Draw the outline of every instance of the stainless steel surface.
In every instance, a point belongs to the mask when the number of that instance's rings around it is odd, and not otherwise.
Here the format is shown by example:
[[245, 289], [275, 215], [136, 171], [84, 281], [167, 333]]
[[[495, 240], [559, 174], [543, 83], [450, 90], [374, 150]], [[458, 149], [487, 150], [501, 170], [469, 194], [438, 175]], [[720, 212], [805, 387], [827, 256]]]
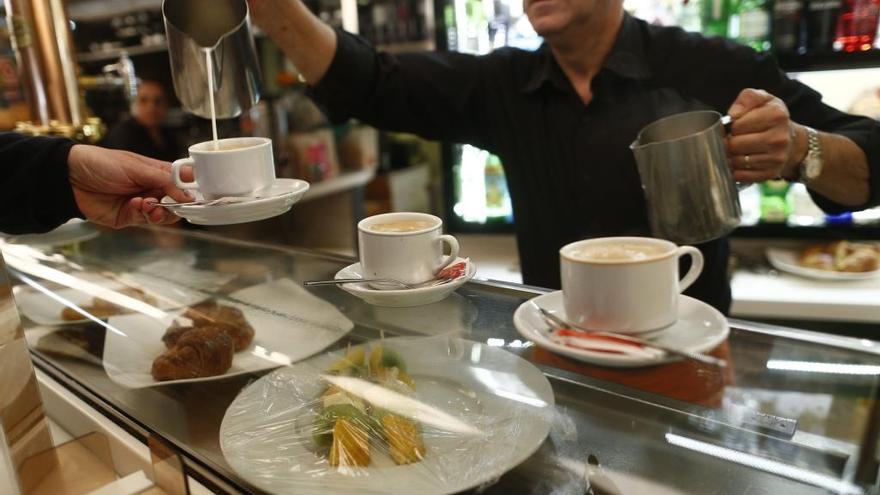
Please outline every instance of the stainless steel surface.
[[205, 50], [210, 50], [214, 69], [215, 105], [217, 118], [234, 118], [260, 101], [260, 72], [245, 0], [165, 0], [162, 5], [174, 85], [176, 93], [186, 111], [205, 118], [211, 118]]
[[[542, 292], [538, 288], [470, 281], [444, 301], [416, 308], [376, 308], [335, 287], [308, 288], [310, 293], [334, 306], [356, 324], [351, 334], [333, 347], [339, 349], [381, 337], [453, 335], [505, 349], [535, 364], [552, 383], [557, 405], [550, 435], [535, 455], [479, 492], [484, 494], [583, 495], [589, 454], [602, 462], [592, 475], [605, 475], [624, 494], [855, 493], [871, 493], [876, 474], [861, 454], [862, 446], [878, 440], [870, 419], [880, 380], [880, 345], [876, 342], [731, 320], [730, 339], [716, 351], [730, 363], [724, 370], [689, 361], [633, 370], [617, 370], [586, 365], [556, 356], [523, 341], [512, 326], [512, 314], [519, 305]], [[132, 273], [158, 261], [188, 263], [196, 269], [237, 275], [232, 282], [208, 292], [211, 297], [234, 302], [234, 291], [284, 277], [298, 281], [329, 278], [353, 261], [348, 258], [167, 228], [132, 228], [68, 246], [1, 246], [20, 282], [56, 293], [59, 286], [44, 278], [55, 271], [79, 278], [85, 273]], [[35, 348], [40, 367], [121, 425], [168, 440], [185, 455], [188, 471], [225, 491], [256, 492], [227, 465], [218, 445], [219, 424], [231, 400], [263, 372], [209, 382], [131, 390], [112, 382], [101, 365]], [[154, 270], [151, 274], [169, 281], [182, 278], [172, 270]], [[30, 338], [47, 329], [25, 320], [25, 332]], [[295, 326], [301, 310], [293, 304], [283, 309]], [[89, 324], [65, 329], [103, 333], [103, 327]], [[180, 285], [194, 288], [195, 279], [186, 279]], [[406, 487], [388, 487], [396, 493], [407, 493]]]
[[728, 165], [724, 143], [725, 132], [721, 114], [710, 111], [700, 111], [679, 114], [661, 119], [645, 127], [631, 147], [636, 159], [647, 205], [647, 213], [654, 236], [682, 244], [697, 244], [725, 236], [739, 225], [741, 212], [737, 188]]
[[598, 335], [610, 336], [619, 339], [628, 341], [643, 346], [661, 350], [669, 354], [681, 357], [720, 368], [724, 368], [728, 365], [725, 360], [719, 359], [705, 354], [690, 352], [656, 343], [649, 340], [629, 335], [612, 332], [598, 331], [586, 329], [572, 324], [563, 320], [553, 313], [545, 309], [538, 306], [533, 302], [530, 303], [537, 307], [542, 316], [551, 328], [560, 329], [568, 328]]

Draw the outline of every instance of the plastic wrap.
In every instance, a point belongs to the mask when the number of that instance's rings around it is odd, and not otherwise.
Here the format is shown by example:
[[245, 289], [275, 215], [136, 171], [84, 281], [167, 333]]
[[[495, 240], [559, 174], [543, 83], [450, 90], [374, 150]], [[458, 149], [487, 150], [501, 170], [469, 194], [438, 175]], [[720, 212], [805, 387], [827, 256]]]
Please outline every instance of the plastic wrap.
[[554, 396], [549, 382], [537, 368], [509, 352], [483, 344], [449, 337], [386, 339], [319, 356], [270, 373], [246, 388], [231, 404], [221, 425], [220, 440], [225, 458], [243, 479], [270, 493], [326, 494], [409, 493], [424, 495], [455, 493], [490, 483], [529, 457], [547, 437], [553, 416]]

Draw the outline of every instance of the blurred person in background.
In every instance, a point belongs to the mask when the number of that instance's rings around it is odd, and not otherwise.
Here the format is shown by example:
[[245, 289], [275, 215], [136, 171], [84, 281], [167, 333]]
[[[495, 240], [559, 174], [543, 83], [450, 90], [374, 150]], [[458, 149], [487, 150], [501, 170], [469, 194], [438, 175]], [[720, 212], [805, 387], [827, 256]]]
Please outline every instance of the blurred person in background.
[[172, 161], [183, 156], [184, 151], [171, 131], [165, 124], [169, 108], [168, 96], [162, 84], [157, 81], [144, 79], [140, 81], [136, 98], [131, 106], [130, 115], [114, 125], [100, 144], [105, 147], [129, 151], [152, 158], [165, 161]]

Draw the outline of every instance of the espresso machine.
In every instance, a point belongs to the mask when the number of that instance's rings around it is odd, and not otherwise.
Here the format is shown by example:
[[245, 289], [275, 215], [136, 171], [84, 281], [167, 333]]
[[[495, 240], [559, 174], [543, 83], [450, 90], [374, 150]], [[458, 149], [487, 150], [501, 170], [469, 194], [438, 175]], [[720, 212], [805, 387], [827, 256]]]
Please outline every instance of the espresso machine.
[[124, 53], [117, 63], [105, 66], [99, 75], [81, 75], [75, 53], [69, 17], [64, 2], [56, 0], [5, 0], [5, 8], [20, 79], [30, 115], [30, 120], [18, 122], [15, 128], [17, 132], [32, 135], [64, 136], [84, 142], [93, 143], [99, 141], [103, 135], [105, 126], [98, 118], [91, 116], [84, 102], [84, 90], [96, 88], [114, 88], [120, 90], [131, 100], [136, 96], [137, 82], [133, 63]]

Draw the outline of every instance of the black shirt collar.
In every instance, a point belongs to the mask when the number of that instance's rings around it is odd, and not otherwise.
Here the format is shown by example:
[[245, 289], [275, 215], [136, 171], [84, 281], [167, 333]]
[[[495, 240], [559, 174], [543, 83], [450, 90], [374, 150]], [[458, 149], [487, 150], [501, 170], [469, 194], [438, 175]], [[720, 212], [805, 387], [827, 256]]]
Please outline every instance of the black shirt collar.
[[[636, 79], [645, 79], [651, 77], [651, 72], [644, 49], [643, 34], [639, 21], [631, 16], [625, 13], [618, 36], [609, 55], [604, 63], [603, 68], [625, 78]], [[538, 68], [526, 81], [522, 88], [523, 92], [534, 92], [548, 82], [562, 90], [570, 85], [565, 75], [556, 61], [549, 47], [545, 41], [535, 54], [540, 58]]]

